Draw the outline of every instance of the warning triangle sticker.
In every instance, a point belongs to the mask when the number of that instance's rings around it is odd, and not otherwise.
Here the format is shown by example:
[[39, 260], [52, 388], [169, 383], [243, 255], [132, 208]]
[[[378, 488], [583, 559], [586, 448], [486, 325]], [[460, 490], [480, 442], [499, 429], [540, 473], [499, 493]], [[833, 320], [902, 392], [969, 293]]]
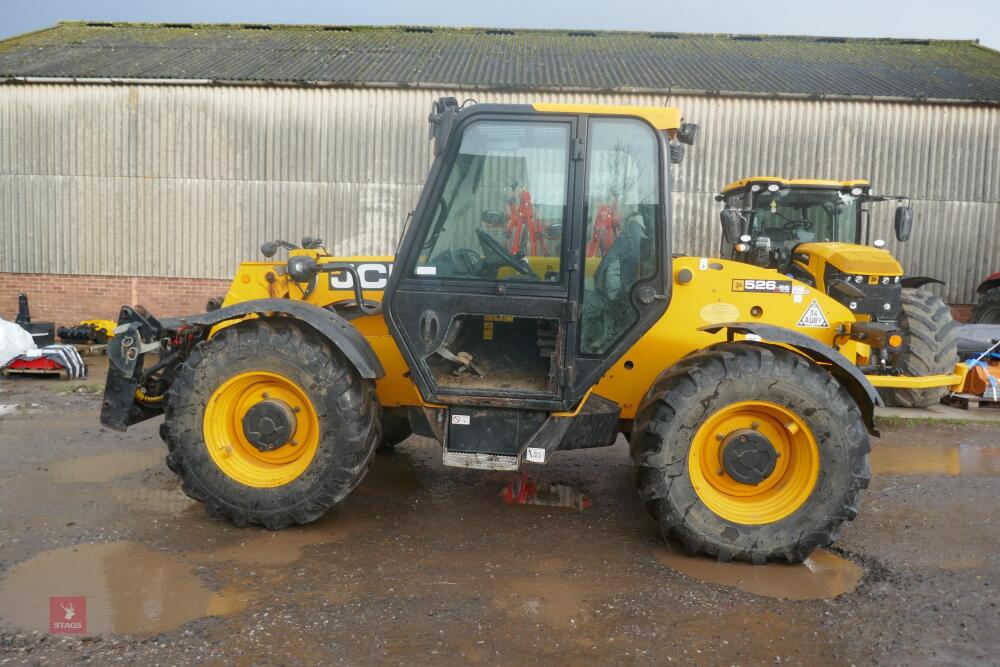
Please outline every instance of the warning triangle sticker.
[[799, 320], [796, 326], [802, 328], [828, 328], [829, 324], [822, 311], [816, 299], [814, 298]]

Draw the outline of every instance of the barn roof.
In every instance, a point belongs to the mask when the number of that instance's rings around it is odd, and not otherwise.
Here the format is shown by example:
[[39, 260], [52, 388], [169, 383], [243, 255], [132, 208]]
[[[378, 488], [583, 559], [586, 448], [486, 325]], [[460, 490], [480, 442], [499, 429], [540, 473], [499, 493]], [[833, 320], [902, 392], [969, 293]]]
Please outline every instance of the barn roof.
[[504, 90], [634, 91], [769, 96], [935, 100], [1000, 103], [1000, 52], [980, 46], [976, 40], [963, 41], [643, 32], [418, 27], [156, 24], [85, 22], [62, 22], [55, 26], [0, 42], [0, 80], [73, 79], [149, 80], [351, 86], [453, 87]]

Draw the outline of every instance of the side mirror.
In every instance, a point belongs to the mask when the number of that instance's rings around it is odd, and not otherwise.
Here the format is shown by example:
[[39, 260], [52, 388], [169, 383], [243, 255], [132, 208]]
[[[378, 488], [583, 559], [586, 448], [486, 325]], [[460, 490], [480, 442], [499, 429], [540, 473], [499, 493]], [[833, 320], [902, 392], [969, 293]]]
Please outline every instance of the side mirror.
[[894, 228], [896, 237], [898, 241], [903, 242], [908, 241], [912, 235], [913, 215], [913, 211], [911, 207], [907, 206], [898, 206], [895, 211]]
[[676, 132], [676, 136], [679, 142], [688, 145], [694, 145], [697, 139], [699, 128], [698, 124], [683, 122]]
[[278, 239], [279, 240], [270, 241], [263, 243], [260, 247], [261, 253], [267, 258], [273, 257], [277, 252], [279, 248], [284, 248], [290, 250], [296, 249], [296, 246], [288, 242]]
[[562, 238], [562, 223], [554, 223], [544, 228], [544, 235], [546, 239], [554, 240], [558, 240]]
[[727, 208], [720, 212], [720, 217], [723, 234], [725, 241], [730, 244], [734, 244], [740, 241], [741, 231], [741, 222], [739, 212], [734, 209]]
[[263, 243], [260, 247], [260, 251], [264, 257], [269, 258], [273, 257], [277, 252], [279, 246], [278, 246], [277, 242], [271, 241]]
[[302, 283], [309, 283], [317, 276], [320, 271], [320, 267], [316, 260], [309, 256], [305, 255], [300, 255], [289, 258], [287, 265], [287, 273], [295, 282]]

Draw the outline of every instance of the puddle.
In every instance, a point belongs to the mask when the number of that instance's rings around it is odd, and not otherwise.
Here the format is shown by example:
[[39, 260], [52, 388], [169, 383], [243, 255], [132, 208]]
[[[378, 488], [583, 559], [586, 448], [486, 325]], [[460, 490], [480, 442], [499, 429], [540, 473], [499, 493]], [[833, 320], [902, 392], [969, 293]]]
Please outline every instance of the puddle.
[[348, 536], [358, 526], [358, 520], [334, 511], [316, 522], [304, 526], [289, 528], [279, 531], [267, 531], [263, 529], [245, 529], [238, 534], [244, 538], [238, 543], [215, 550], [190, 554], [189, 558], [194, 561], [206, 563], [235, 562], [245, 564], [274, 565], [287, 565], [298, 561], [302, 556], [304, 547], [338, 542]]
[[402, 453], [393, 452], [376, 455], [373, 459], [369, 470], [365, 477], [354, 492], [361, 495], [371, 497], [391, 497], [407, 495], [422, 488], [417, 480], [415, 470], [411, 460]]
[[1000, 476], [1000, 448], [982, 445], [916, 444], [893, 446], [876, 446], [870, 454], [870, 460], [873, 474], [898, 475], [946, 474], [951, 476], [968, 475]]
[[16, 412], [20, 406], [17, 404], [0, 404], [0, 416], [12, 414]]
[[181, 561], [130, 542], [117, 542], [105, 544], [86, 544], [48, 551], [12, 567], [0, 582], [0, 616], [6, 625], [44, 632], [48, 632], [49, 596], [82, 596], [86, 598], [87, 634], [120, 634], [147, 635], [171, 630], [189, 621], [206, 616], [225, 616], [240, 612], [246, 605], [247, 599], [232, 591], [213, 592]]
[[655, 556], [661, 563], [678, 572], [706, 582], [735, 587], [746, 592], [769, 597], [800, 600], [809, 599], [831, 599], [853, 591], [863, 577], [863, 569], [857, 565], [828, 551], [818, 549], [801, 564], [795, 565], [772, 563], [762, 566], [755, 566], [744, 563], [720, 563], [712, 559], [687, 555], [679, 545], [669, 544], [655, 548]]
[[165, 452], [157, 449], [142, 451], [128, 450], [112, 451], [97, 455], [60, 460], [50, 465], [50, 473], [55, 483], [105, 483], [143, 470], [161, 467], [165, 468]]
[[553, 628], [560, 629], [567, 629], [579, 626], [591, 620], [591, 605], [588, 600], [595, 595], [593, 588], [586, 582], [578, 583], [557, 575], [544, 575], [536, 577], [503, 581], [498, 583], [500, 590], [493, 598], [493, 606], [513, 616], [524, 615], [537, 618]]

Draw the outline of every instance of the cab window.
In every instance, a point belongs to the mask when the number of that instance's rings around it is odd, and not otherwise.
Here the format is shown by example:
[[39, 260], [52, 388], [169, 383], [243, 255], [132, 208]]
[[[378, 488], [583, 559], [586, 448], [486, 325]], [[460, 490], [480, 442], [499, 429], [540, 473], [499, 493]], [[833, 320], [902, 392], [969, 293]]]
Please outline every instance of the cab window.
[[580, 340], [580, 350], [585, 354], [603, 354], [638, 321], [640, 314], [632, 302], [631, 292], [636, 283], [656, 274], [657, 242], [656, 222], [659, 218], [659, 158], [657, 137], [646, 124], [634, 119], [591, 119], [588, 141], [588, 161], [584, 210], [585, 232], [585, 263]]
[[769, 238], [773, 246], [789, 249], [798, 243], [810, 241], [829, 242], [854, 242], [857, 228], [859, 198], [849, 193], [833, 190], [782, 188], [774, 192], [765, 191], [757, 194], [751, 220], [750, 234], [754, 239], [762, 237]]
[[414, 270], [414, 275], [484, 280], [560, 282], [563, 230], [568, 209], [568, 184], [571, 125], [564, 122], [540, 121], [500, 121], [485, 120], [472, 123], [464, 131], [458, 153], [451, 166]]

